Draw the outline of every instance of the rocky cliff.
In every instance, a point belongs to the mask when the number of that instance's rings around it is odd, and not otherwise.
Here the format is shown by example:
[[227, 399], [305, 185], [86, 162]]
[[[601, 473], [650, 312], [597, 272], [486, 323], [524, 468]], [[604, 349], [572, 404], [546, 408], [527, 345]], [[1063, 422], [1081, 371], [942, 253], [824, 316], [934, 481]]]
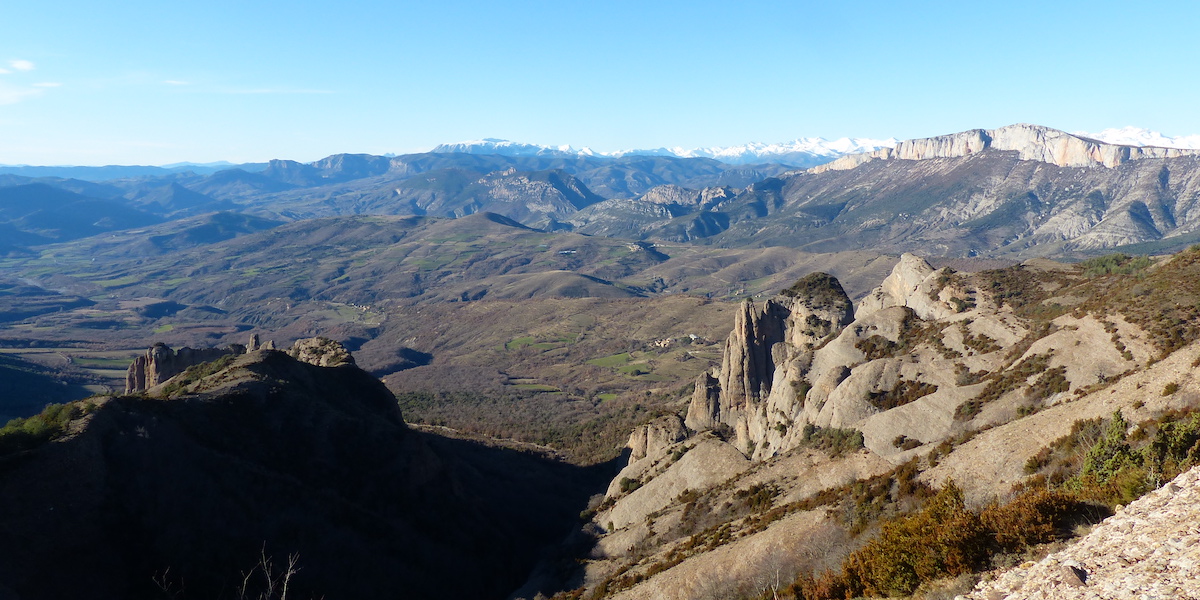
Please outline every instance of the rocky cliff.
[[[262, 349], [275, 349], [274, 341], [260, 342], [258, 334], [252, 334], [247, 345], [233, 344], [225, 348], [208, 348], [198, 349], [183, 347], [176, 351], [162, 343], [156, 343], [141, 356], [136, 357], [127, 369], [125, 395], [141, 392], [164, 383], [193, 366], [212, 361], [227, 355], [240, 355]], [[303, 361], [320, 366], [334, 366], [334, 364], [319, 364], [324, 356], [336, 356], [332, 362], [347, 361], [353, 365], [353, 360], [347, 351], [338, 344], [324, 338], [299, 341], [291, 351], [292, 355]], [[333, 343], [340, 351], [330, 345], [325, 342]]]
[[686, 419], [688, 426], [699, 430], [715, 428], [719, 423], [730, 427], [736, 436], [736, 445], [745, 452], [769, 455], [771, 447], [780, 448], [780, 424], [793, 418], [793, 405], [798, 400], [794, 383], [808, 371], [815, 349], [853, 320], [853, 305], [836, 278], [824, 273], [816, 273], [802, 279], [760, 308], [749, 300], [743, 302], [735, 316], [733, 329], [726, 342], [720, 371], [715, 378], [704, 373], [697, 382]]
[[162, 343], [157, 343], [140, 356], [136, 357], [127, 370], [125, 394], [130, 394], [142, 391], [161, 384], [192, 366], [218, 359], [222, 356], [244, 354], [247, 348], [241, 345], [232, 345], [226, 348], [194, 349], [186, 346], [176, 351]]
[[1021, 160], [1034, 160], [1062, 167], [1084, 167], [1101, 166], [1112, 168], [1129, 161], [1147, 158], [1169, 158], [1200, 155], [1200, 150], [1113, 145], [1042, 126], [1027, 124], [1015, 124], [992, 130], [975, 129], [954, 134], [903, 141], [890, 148], [884, 148], [868, 153], [844, 156], [830, 163], [809, 169], [810, 173], [849, 169], [873, 160], [920, 160], [962, 157], [989, 149], [1017, 152]]
[[[970, 508], [1008, 501], [1021, 486], [1057, 485], [1037, 461], [1063, 451], [1062, 443], [1118, 411], [1137, 428], [1117, 431], [1134, 440], [1199, 426], [1200, 329], [1186, 300], [1200, 294], [1200, 249], [1155, 262], [1115, 262], [1105, 270], [1034, 260], [1015, 267], [973, 273], [936, 269], [917, 256], [904, 255], [887, 277], [854, 308], [831, 276], [813, 275], [765, 302], [740, 304], [720, 372], [700, 376], [686, 401], [685, 433], [675, 416], [666, 416], [633, 432], [629, 462], [610, 486], [590, 526], [598, 539], [574, 584], [598, 598], [691, 600], [783, 596], [798, 574], [840, 571], [843, 559], [877, 530], [878, 516], [902, 513], [921, 503], [907, 496], [956, 482]], [[1189, 598], [1192, 567], [1190, 513], [1167, 499], [1179, 494], [1188, 503], [1193, 485], [1178, 482], [1155, 493], [1150, 512], [1135, 505], [1096, 531], [1148, 532], [1146, 540], [1083, 542], [1088, 552], [1067, 551], [973, 591], [971, 598], [1039, 598], [1066, 595], [1063, 564], [1083, 569], [1089, 582], [1076, 597], [1127, 597], [1135, 590]], [[1180, 443], [1194, 455], [1195, 434]], [[1175, 425], [1153, 425], [1159, 418], [1178, 419]]]

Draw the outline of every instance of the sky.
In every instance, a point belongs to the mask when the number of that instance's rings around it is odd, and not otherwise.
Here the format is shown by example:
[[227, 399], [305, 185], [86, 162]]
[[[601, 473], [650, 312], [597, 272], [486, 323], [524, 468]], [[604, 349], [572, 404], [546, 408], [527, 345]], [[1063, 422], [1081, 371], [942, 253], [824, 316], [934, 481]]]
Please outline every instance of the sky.
[[724, 146], [812, 137], [914, 138], [1027, 122], [1077, 132], [1136, 125], [1174, 136], [1200, 134], [1200, 44], [1195, 42], [1200, 3], [1193, 0], [1138, 3], [1101, 1], [859, 2], [664, 0], [460, 2], [456, 1], [245, 2], [26, 0], [6, 4], [0, 12], [0, 164], [77, 165], [248, 162], [278, 158], [307, 161], [342, 152], [375, 154], [419, 152], [443, 143], [487, 138], [609, 151], [639, 148]]

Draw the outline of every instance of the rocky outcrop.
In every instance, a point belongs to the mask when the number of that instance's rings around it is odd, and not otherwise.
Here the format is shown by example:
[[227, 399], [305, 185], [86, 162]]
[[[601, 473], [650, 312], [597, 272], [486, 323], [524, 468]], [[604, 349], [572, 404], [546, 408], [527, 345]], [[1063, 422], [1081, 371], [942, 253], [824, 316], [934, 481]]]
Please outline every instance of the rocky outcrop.
[[923, 259], [911, 254], [905, 253], [889, 275], [878, 287], [860, 301], [855, 314], [862, 317], [882, 309], [894, 306], [910, 307], [920, 318], [929, 320], [946, 318], [957, 311], [939, 297], [945, 286], [946, 280], [939, 283], [939, 279], [949, 280], [949, 269], [935, 270]]
[[771, 355], [771, 346], [784, 340], [782, 305], [769, 300], [760, 311], [751, 300], [747, 299], [740, 306], [735, 316], [734, 327], [726, 342], [719, 379], [720, 392], [719, 401], [720, 420], [732, 425], [749, 404], [764, 398], [769, 391], [774, 368]]
[[287, 351], [289, 355], [303, 362], [318, 366], [327, 367], [356, 364], [354, 358], [346, 348], [336, 341], [322, 337], [316, 337], [299, 340]]
[[1017, 152], [1021, 160], [1034, 160], [1062, 167], [1086, 167], [1101, 166], [1112, 168], [1129, 161], [1147, 158], [1169, 158], [1200, 155], [1200, 150], [1114, 145], [1074, 135], [1058, 130], [1030, 124], [1015, 124], [992, 130], [975, 129], [943, 136], [902, 141], [892, 148], [885, 148], [868, 153], [844, 156], [830, 163], [809, 169], [809, 173], [851, 169], [872, 160], [924, 160], [938, 158], [957, 158], [991, 149]]
[[654, 457], [662, 455], [670, 445], [687, 438], [687, 431], [682, 420], [676, 415], [668, 415], [636, 428], [632, 434], [628, 443], [630, 450], [630, 460], [632, 461], [648, 457]]
[[135, 358], [127, 369], [125, 395], [140, 392], [165, 382], [172, 377], [181, 373], [189, 367], [214, 360], [226, 355], [244, 354], [247, 348], [239, 344], [234, 344], [224, 348], [194, 349], [186, 346], [176, 351], [162, 343], [157, 343], [140, 356]]
[[720, 387], [718, 378], [707, 372], [701, 374], [697, 379], [685, 422], [688, 429], [695, 431], [701, 431], [714, 428], [719, 421], [720, 411]]
[[[704, 374], [696, 383], [686, 422], [694, 430], [711, 429], [723, 423], [734, 431], [738, 448], [750, 455], [766, 453], [779, 429], [778, 425], [793, 418], [798, 410], [798, 390], [790, 384], [803, 378], [810, 363], [813, 350], [853, 320], [853, 305], [836, 278], [824, 273], [814, 273], [802, 279], [759, 308], [749, 300], [743, 302], [735, 316], [734, 328], [726, 342], [721, 369], [716, 379]], [[781, 381], [789, 384], [780, 389]]]
[[[125, 395], [143, 391], [165, 382], [193, 366], [212, 361], [227, 355], [239, 355], [260, 350], [275, 350], [275, 343], [270, 340], [262, 342], [257, 334], [252, 334], [247, 345], [233, 344], [224, 348], [196, 349], [184, 346], [177, 351], [162, 343], [155, 343], [145, 354], [134, 359], [127, 370]], [[298, 340], [286, 353], [303, 362], [318, 366], [355, 365], [354, 358], [346, 348], [337, 342], [323, 337]]]
[[378, 379], [355, 367], [323, 368], [300, 362], [280, 351], [260, 350], [239, 356], [196, 382], [202, 393], [182, 393], [175, 402], [134, 396], [92, 398], [65, 437], [13, 455], [10, 446], [1, 447], [0, 490], [0, 597], [33, 600], [84, 598], [102, 600], [159, 598], [168, 587], [175, 598], [280, 597], [261, 588], [262, 577], [249, 579], [246, 594], [232, 591], [251, 570], [281, 572], [290, 565], [304, 575], [290, 579], [289, 594], [299, 598], [505, 598], [524, 581], [547, 546], [557, 543], [578, 521], [579, 508], [605, 483], [595, 474], [535, 454], [407, 429], [395, 398]]

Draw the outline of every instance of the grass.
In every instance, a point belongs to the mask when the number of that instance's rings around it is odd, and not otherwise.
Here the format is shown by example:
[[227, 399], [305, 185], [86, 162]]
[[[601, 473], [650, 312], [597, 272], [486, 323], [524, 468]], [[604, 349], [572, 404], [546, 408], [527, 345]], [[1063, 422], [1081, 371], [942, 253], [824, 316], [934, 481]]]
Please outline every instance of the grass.
[[130, 275], [128, 276], [112, 279], [102, 280], [95, 280], [91, 282], [105, 289], [128, 286], [137, 283], [142, 280], [139, 277]]
[[560, 390], [554, 386], [543, 384], [532, 384], [527, 383], [523, 384], [515, 384], [511, 387], [524, 391], [537, 392], [559, 392]]
[[153, 329], [153, 333], [159, 334], [166, 333], [174, 330], [176, 325], [170, 324], [164, 324]]
[[616, 354], [589, 360], [587, 364], [601, 367], [612, 368], [616, 368], [629, 363], [632, 359], [631, 355], [627, 352]]

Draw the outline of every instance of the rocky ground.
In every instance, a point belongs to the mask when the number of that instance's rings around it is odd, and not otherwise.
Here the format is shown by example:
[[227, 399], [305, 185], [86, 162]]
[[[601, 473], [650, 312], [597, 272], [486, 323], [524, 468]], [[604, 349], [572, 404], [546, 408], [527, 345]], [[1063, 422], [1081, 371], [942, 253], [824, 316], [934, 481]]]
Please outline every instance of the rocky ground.
[[1086, 536], [1062, 551], [1054, 553], [1036, 563], [1026, 563], [979, 585], [971, 594], [957, 597], [963, 600], [1173, 599], [1183, 600], [1200, 598], [1200, 466], [1187, 472], [1161, 488], [1131, 503], [1097, 526]]

